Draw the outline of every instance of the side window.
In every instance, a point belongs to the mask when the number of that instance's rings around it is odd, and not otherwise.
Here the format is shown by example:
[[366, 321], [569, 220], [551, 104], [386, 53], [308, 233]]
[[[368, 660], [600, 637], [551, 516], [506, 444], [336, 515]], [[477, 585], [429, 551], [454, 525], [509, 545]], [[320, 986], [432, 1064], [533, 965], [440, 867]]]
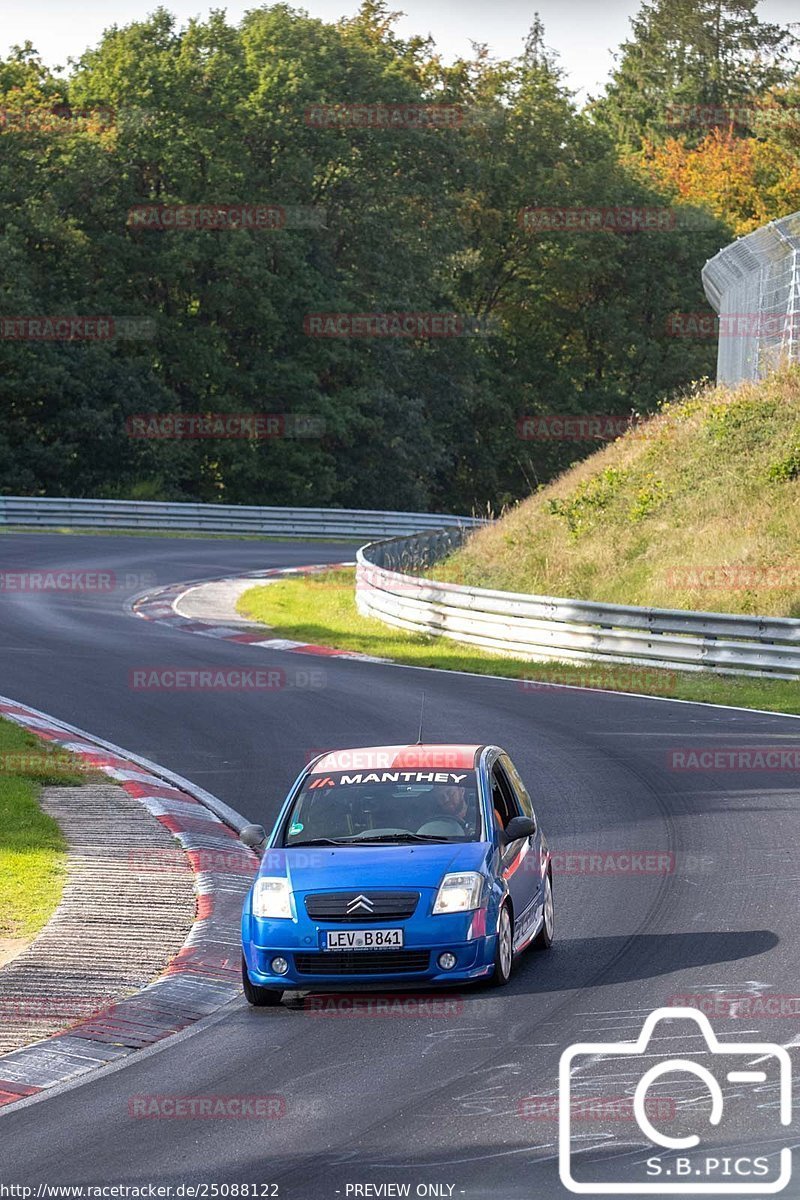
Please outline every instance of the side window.
[[512, 783], [520, 805], [522, 815], [535, 819], [535, 815], [530, 796], [518, 772], [509, 758], [504, 756], [501, 761]]
[[492, 789], [492, 802], [495, 814], [495, 819], [504, 829], [512, 818], [521, 814], [520, 808], [509, 779], [501, 763], [497, 762], [493, 767], [491, 775]]

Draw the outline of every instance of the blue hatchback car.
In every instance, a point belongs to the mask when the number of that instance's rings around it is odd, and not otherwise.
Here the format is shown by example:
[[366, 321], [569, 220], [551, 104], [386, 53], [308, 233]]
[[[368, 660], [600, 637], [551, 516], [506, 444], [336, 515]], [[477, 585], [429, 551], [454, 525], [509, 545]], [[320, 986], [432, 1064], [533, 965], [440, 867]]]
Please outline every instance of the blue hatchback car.
[[477, 982], [500, 986], [508, 983], [516, 955], [532, 943], [543, 950], [553, 942], [554, 912], [550, 854], [527, 790], [507, 754], [498, 746], [421, 744], [341, 750], [320, 755], [305, 768], [291, 789], [269, 839], [261, 826], [249, 826], [240, 834], [244, 843], [264, 854], [258, 874], [245, 902], [242, 919], [244, 993], [252, 1006], [277, 1005], [285, 989], [315, 990], [380, 985], [395, 987]]

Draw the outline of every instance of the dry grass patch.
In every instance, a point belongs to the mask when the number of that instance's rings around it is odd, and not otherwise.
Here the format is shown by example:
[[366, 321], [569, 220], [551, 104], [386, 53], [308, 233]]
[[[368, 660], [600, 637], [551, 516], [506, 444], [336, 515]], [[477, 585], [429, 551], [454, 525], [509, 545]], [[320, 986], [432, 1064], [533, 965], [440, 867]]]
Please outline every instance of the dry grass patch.
[[437, 578], [506, 590], [638, 605], [800, 617], [800, 367], [779, 371], [764, 382], [736, 389], [706, 388], [668, 405], [656, 416], [588, 458], [506, 514], [499, 522], [474, 534], [467, 546], [428, 572]]

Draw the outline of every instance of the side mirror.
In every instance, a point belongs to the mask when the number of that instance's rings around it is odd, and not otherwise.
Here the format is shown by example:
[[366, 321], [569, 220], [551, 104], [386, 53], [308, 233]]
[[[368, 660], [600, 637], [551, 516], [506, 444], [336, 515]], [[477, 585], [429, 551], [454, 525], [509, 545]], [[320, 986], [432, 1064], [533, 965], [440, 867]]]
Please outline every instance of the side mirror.
[[267, 838], [266, 832], [263, 826], [259, 824], [249, 824], [242, 829], [239, 835], [240, 841], [249, 848], [255, 851], [260, 850], [266, 842]]
[[532, 836], [536, 833], [536, 822], [531, 818], [524, 816], [518, 816], [511, 819], [505, 829], [504, 833], [506, 842], [511, 842]]

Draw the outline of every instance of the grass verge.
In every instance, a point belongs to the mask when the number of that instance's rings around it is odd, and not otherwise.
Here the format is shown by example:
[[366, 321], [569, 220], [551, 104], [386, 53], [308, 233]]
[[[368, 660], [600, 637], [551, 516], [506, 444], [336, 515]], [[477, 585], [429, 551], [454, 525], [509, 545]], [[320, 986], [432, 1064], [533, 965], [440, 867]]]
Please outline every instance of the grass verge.
[[0, 938], [26, 939], [34, 935], [49, 918], [60, 899], [65, 878], [66, 846], [58, 824], [39, 807], [38, 798], [41, 787], [47, 785], [76, 785], [87, 782], [87, 772], [81, 769], [74, 758], [54, 748], [9, 721], [0, 720]]
[[800, 364], [735, 389], [705, 388], [663, 406], [661, 411], [582, 461], [472, 537], [463, 548], [428, 572], [439, 580], [508, 591], [644, 606], [770, 616], [800, 617]]
[[353, 569], [345, 569], [297, 578], [289, 578], [245, 591], [236, 606], [243, 616], [269, 625], [274, 636], [315, 643], [382, 657], [402, 664], [508, 677], [520, 680], [520, 687], [534, 694], [549, 684], [563, 684], [762, 709], [786, 713], [800, 713], [800, 689], [795, 681], [741, 678], [710, 673], [696, 674], [621, 664], [589, 663], [580, 665], [530, 662], [503, 657], [445, 639], [410, 634], [361, 615], [355, 607]]

